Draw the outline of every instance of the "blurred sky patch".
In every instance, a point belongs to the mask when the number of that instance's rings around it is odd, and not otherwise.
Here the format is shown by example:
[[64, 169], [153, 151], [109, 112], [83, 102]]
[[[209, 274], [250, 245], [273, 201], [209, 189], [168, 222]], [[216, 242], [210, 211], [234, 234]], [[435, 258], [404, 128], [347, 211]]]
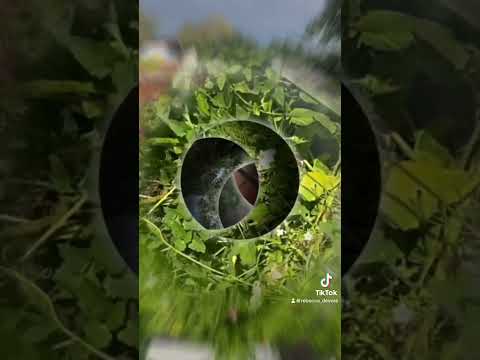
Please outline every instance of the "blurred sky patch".
[[259, 43], [267, 44], [274, 39], [283, 39], [287, 38], [299, 40], [303, 34], [308, 23], [323, 10], [326, 0], [140, 0], [141, 11], [155, 23], [156, 34], [162, 36], [174, 36], [182, 27], [186, 23], [196, 23], [204, 20], [213, 15], [221, 15], [239, 31], [243, 34], [256, 39]]

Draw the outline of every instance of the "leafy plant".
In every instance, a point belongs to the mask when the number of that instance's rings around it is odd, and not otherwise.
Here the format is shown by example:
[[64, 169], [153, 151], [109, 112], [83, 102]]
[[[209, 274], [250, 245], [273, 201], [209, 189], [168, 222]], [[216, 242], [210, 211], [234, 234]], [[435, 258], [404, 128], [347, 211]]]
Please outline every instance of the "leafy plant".
[[[362, 94], [377, 128], [384, 159], [384, 187], [378, 227], [359, 263], [345, 279], [342, 337], [342, 355], [349, 359], [454, 359], [471, 357], [470, 323], [478, 323], [478, 293], [468, 288], [476, 276], [469, 268], [478, 259], [477, 242], [472, 226], [473, 213], [478, 213], [478, 187], [480, 179], [478, 161], [479, 121], [478, 86], [471, 81], [471, 74], [477, 74], [479, 69], [474, 54], [478, 52], [478, 44], [460, 36], [461, 31], [471, 32], [467, 28], [451, 26], [456, 21], [437, 4], [405, 2], [399, 7], [375, 6], [369, 1], [348, 1], [344, 9], [346, 32], [343, 62], [352, 87]], [[444, 14], [446, 21], [440, 24], [434, 14]]]
[[11, 4], [12, 17], [6, 20], [5, 36], [15, 38], [17, 59], [14, 81], [7, 89], [2, 88], [3, 99], [0, 108], [4, 125], [1, 130], [2, 147], [0, 192], [2, 207], [0, 238], [0, 270], [2, 359], [133, 359], [138, 357], [137, 310], [137, 294], [136, 279], [112, 253], [113, 247], [101, 224], [96, 223], [100, 213], [93, 184], [97, 182], [90, 171], [101, 144], [99, 140], [107, 125], [108, 119], [136, 81], [137, 61], [135, 19], [124, 14], [136, 14], [136, 7], [112, 2], [107, 9], [92, 5], [51, 0], [44, 2], [31, 2], [29, 8]]
[[[213, 343], [219, 359], [245, 359], [257, 343], [309, 341], [319, 353], [339, 355], [339, 307], [335, 305], [291, 308], [291, 298], [312, 293], [317, 286], [319, 271], [339, 268], [340, 230], [339, 206], [340, 161], [340, 115], [297, 84], [286, 78], [272, 65], [268, 52], [249, 47], [232, 50], [227, 46], [214, 48], [215, 59], [206, 53], [190, 77], [175, 81], [173, 90], [145, 109], [141, 124], [147, 136], [141, 146], [140, 253], [140, 321], [143, 343], [157, 334]], [[177, 179], [183, 155], [195, 139], [202, 138], [213, 125], [223, 124], [226, 120], [255, 120], [270, 126], [295, 149], [302, 180], [300, 195], [292, 212], [284, 223], [268, 234], [251, 240], [230, 240], [204, 230], [194, 221], [183, 203]], [[253, 144], [258, 147], [258, 134], [245, 132], [244, 127], [235, 128], [230, 126], [221, 137], [234, 138], [246, 145]], [[312, 145], [323, 140], [335, 145], [333, 151]], [[316, 327], [317, 321], [324, 321], [321, 333], [312, 337], [309, 332]], [[287, 330], [300, 323], [303, 330], [294, 335]], [[295, 193], [299, 189], [287, 189]]]

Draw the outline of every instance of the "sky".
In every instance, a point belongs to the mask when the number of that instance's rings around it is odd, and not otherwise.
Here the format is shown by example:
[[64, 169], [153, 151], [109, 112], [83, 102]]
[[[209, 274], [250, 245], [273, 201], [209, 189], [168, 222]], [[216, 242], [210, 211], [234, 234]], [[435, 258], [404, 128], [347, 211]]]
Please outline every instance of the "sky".
[[157, 35], [174, 36], [179, 29], [187, 22], [199, 22], [211, 15], [221, 15], [237, 29], [242, 33], [256, 39], [259, 43], [266, 44], [273, 39], [281, 39], [290, 38], [298, 40], [302, 36], [307, 25], [315, 16], [321, 12], [327, 0], [140, 0], [141, 11], [157, 23]]

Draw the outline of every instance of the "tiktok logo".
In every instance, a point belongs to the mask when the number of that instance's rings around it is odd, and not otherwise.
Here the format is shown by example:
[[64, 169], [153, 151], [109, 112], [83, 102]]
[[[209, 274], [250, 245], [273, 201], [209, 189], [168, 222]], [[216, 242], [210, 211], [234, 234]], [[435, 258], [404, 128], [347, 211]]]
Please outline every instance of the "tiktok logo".
[[331, 285], [331, 281], [333, 278], [333, 277], [330, 273], [326, 273], [326, 275], [321, 281], [321, 286], [324, 288], [326, 288], [330, 286]]

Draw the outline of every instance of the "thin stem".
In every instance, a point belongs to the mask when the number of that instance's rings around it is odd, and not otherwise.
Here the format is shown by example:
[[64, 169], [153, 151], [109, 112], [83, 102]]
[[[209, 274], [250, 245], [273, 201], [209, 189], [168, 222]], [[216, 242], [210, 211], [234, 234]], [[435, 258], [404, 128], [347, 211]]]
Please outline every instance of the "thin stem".
[[335, 196], [335, 195], [334, 191], [340, 186], [341, 182], [341, 180], [339, 180], [329, 191], [323, 205], [324, 207], [322, 211], [320, 211], [315, 220], [314, 224], [316, 227], [319, 223], [324, 217], [329, 209], [328, 206], [328, 200], [330, 199], [334, 200]]
[[66, 327], [59, 318], [54, 305], [49, 296], [33, 282], [22, 275], [15, 270], [0, 266], [0, 270], [10, 277], [20, 282], [24, 285], [32, 290], [38, 295], [38, 298], [46, 304], [48, 309], [48, 314], [52, 319], [59, 329], [68, 337], [82, 346], [93, 354], [104, 360], [114, 360], [114, 358], [108, 355], [97, 349], [92, 345], [87, 342]]
[[[252, 106], [249, 102], [244, 99], [238, 92], [235, 92], [236, 96], [247, 106], [249, 107], [249, 110], [251, 110]], [[268, 115], [275, 116], [282, 116], [285, 114], [283, 113], [276, 113], [265, 111], [261, 109], [259, 109], [260, 112]]]
[[314, 168], [313, 167], [308, 161], [309, 160], [303, 160], [303, 163], [307, 166], [310, 171], [313, 171]]
[[14, 184], [29, 185], [48, 188], [50, 190], [56, 190], [56, 188], [51, 184], [47, 182], [41, 181], [37, 181], [25, 179], [17, 178], [11, 178], [2, 180]]
[[209, 266], [204, 264], [190, 256], [177, 249], [166, 241], [160, 228], [159, 228], [152, 222], [146, 218], [142, 218], [143, 221], [146, 222], [152, 232], [155, 233], [166, 246], [177, 254], [183, 257], [205, 269], [209, 271], [218, 276], [220, 276], [224, 279], [229, 280], [233, 280], [250, 287], [253, 286], [252, 284], [235, 276], [230, 276], [223, 273]]
[[188, 255], [177, 249], [165, 240], [165, 239], [161, 230], [154, 223], [149, 220], [145, 218], [141, 218], [149, 227], [152, 232], [155, 233], [166, 246], [179, 255], [200, 266], [205, 269], [218, 275], [225, 276], [225, 274], [204, 264]]
[[67, 347], [74, 344], [75, 342], [75, 340], [71, 339], [67, 339], [69, 340], [63, 341], [61, 342], [52, 347], [53, 350], [59, 350], [63, 348]]
[[15, 223], [27, 223], [31, 221], [31, 220], [26, 219], [18, 217], [5, 214], [0, 214], [0, 221], [10, 222]]
[[393, 140], [402, 151], [406, 157], [410, 159], [414, 159], [415, 158], [415, 154], [413, 149], [408, 145], [398, 133], [395, 132], [391, 134], [392, 141]]
[[41, 246], [58, 230], [65, 225], [65, 224], [74, 214], [78, 212], [83, 205], [87, 199], [87, 193], [83, 192], [81, 196], [71, 208], [55, 222], [51, 226], [25, 253], [20, 260], [22, 262], [26, 261], [37, 249]]
[[149, 215], [155, 211], [158, 207], [159, 206], [176, 190], [176, 187], [174, 185], [171, 189], [159, 199], [159, 201], [148, 211], [148, 215]]

